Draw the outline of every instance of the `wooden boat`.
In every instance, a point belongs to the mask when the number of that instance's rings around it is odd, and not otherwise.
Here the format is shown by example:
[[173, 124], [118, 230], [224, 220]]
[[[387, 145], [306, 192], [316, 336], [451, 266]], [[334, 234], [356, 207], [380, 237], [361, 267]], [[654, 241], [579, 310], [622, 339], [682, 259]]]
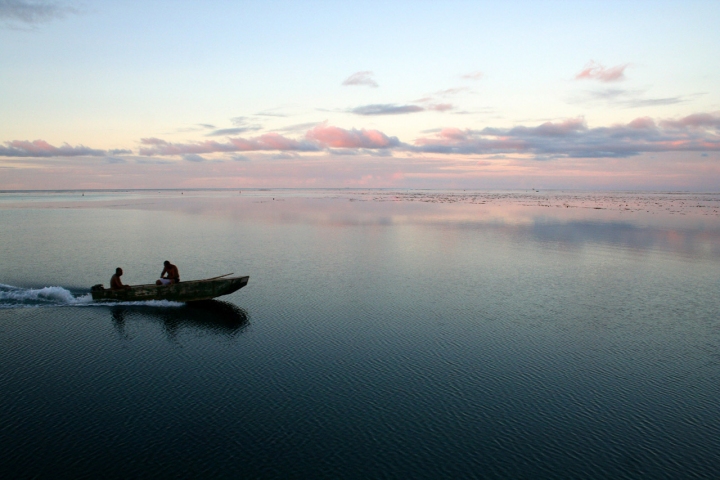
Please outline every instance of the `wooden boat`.
[[209, 279], [190, 281], [167, 285], [158, 285], [152, 284], [131, 286], [127, 289], [120, 289], [116, 290], [106, 289], [101, 285], [92, 286], [91, 294], [94, 301], [132, 301], [165, 300], [180, 302], [195, 302], [209, 300], [221, 296], [230, 294], [247, 285], [249, 276], [227, 278], [217, 277]]

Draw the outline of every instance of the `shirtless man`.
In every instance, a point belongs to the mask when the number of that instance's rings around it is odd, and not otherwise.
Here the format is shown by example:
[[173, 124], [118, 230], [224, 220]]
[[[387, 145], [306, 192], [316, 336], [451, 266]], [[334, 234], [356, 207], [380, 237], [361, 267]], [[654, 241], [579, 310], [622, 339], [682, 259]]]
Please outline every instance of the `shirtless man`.
[[120, 278], [123, 274], [123, 270], [119, 267], [118, 267], [115, 274], [111, 278], [110, 282], [110, 286], [111, 290], [129, 289], [132, 287], [123, 284]]
[[164, 268], [161, 274], [161, 278], [156, 281], [156, 285], [168, 285], [176, 283], [179, 283], [180, 280], [178, 268], [166, 260], [164, 263]]

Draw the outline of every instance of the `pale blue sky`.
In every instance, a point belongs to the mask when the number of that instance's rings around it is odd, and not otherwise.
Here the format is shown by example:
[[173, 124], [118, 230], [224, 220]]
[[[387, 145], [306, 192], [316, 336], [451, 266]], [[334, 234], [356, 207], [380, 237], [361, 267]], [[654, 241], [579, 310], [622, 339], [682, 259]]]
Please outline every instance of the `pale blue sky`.
[[[588, 129], [628, 123], [642, 116], [659, 122], [701, 113], [711, 115], [687, 155], [700, 156], [697, 145], [716, 145], [719, 124], [714, 123], [720, 109], [719, 1], [574, 2], [368, 1], [283, 2], [279, 1], [121, 1], [49, 2], [2, 0], [0, 4], [0, 113], [0, 142], [44, 140], [54, 147], [83, 145], [96, 150], [122, 149], [133, 152], [122, 160], [130, 164], [139, 160], [142, 137], [185, 145], [204, 142], [214, 130], [245, 127], [231, 137], [251, 138], [274, 133], [294, 139], [304, 140], [306, 131], [319, 122], [346, 130], [376, 130], [409, 146], [441, 129], [479, 131], [487, 127], [503, 129], [583, 118]], [[621, 68], [622, 76], [616, 82], [575, 78], [591, 60], [608, 69]], [[358, 115], [353, 108], [376, 106], [411, 106], [425, 111], [396, 115]], [[378, 87], [341, 85], [351, 74], [368, 70]], [[515, 154], [518, 161], [529, 151], [504, 149], [473, 150], [475, 163], [485, 154]], [[32, 164], [31, 157], [12, 150], [4, 165], [14, 168]], [[16, 16], [29, 8], [48, 15], [34, 22]], [[318, 154], [328, 162], [336, 155], [322, 142]], [[711, 149], [705, 165], [717, 172], [717, 152]], [[356, 154], [407, 155], [396, 150], [360, 151]], [[564, 158], [567, 152], [544, 148], [530, 151], [530, 157], [550, 151]], [[182, 156], [157, 153], [152, 156], [178, 162]], [[260, 154], [242, 151], [257, 164], [268, 152]], [[202, 158], [223, 160], [217, 148]], [[355, 162], [352, 176], [362, 176], [362, 165]], [[483, 72], [480, 79], [461, 78], [474, 72]], [[632, 151], [636, 159], [649, 153]]]

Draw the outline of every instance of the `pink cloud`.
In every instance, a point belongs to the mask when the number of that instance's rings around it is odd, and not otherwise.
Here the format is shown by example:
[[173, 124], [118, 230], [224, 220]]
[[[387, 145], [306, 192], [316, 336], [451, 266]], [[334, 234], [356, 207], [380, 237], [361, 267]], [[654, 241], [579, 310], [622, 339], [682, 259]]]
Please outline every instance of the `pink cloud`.
[[[260, 136], [251, 141], [251, 145], [247, 150], [269, 150], [292, 151], [299, 151], [316, 150], [312, 145], [288, 138], [276, 133], [269, 133]], [[230, 139], [230, 142], [236, 145], [241, 145], [241, 142], [235, 143], [234, 139]]]
[[[152, 137], [141, 139], [140, 154], [150, 156], [180, 156], [187, 159], [197, 159], [203, 154], [263, 151], [288, 152], [318, 152], [328, 149], [339, 149], [334, 152], [346, 155], [364, 153], [391, 155], [392, 151], [398, 151], [447, 155], [476, 155], [516, 153], [534, 155], [536, 159], [571, 158], [625, 158], [652, 152], [703, 152], [720, 151], [720, 116], [716, 113], [697, 113], [677, 119], [656, 120], [649, 117], [638, 117], [628, 123], [590, 128], [582, 117], [546, 122], [533, 126], [486, 127], [480, 130], [453, 128], [445, 128], [432, 135], [417, 138], [412, 146], [401, 142], [398, 138], [373, 129], [345, 129], [325, 124], [316, 125], [299, 138], [289, 138], [274, 132], [251, 138], [234, 137], [222, 142], [211, 140], [182, 143], [175, 143]], [[66, 144], [56, 147], [43, 140], [28, 141], [14, 140], [0, 144], [0, 157], [55, 157], [106, 156], [130, 153], [127, 149], [108, 151], [91, 149], [82, 145], [74, 146]]]
[[378, 104], [373, 104], [352, 108], [351, 113], [365, 116], [380, 115], [393, 115], [413, 113], [425, 111], [425, 108], [415, 105]]
[[415, 101], [414, 103], [425, 104], [421, 107], [417, 105], [413, 111], [431, 111], [444, 112], [456, 109], [456, 106], [450, 103], [444, 102], [443, 99], [471, 91], [471, 89], [467, 87], [452, 87], [432, 93]]
[[93, 156], [104, 156], [108, 153], [103, 150], [94, 149], [81, 145], [74, 147], [66, 143], [58, 147], [56, 147], [43, 140], [28, 141], [16, 140], [5, 142], [5, 147], [0, 146], [0, 156], [9, 157], [52, 157]]
[[451, 110], [455, 108], [453, 104], [447, 103], [439, 103], [437, 104], [433, 104], [426, 107], [427, 110], [432, 110], [436, 111], [443, 112]]
[[371, 77], [374, 75], [372, 71], [360, 71], [353, 74], [343, 81], [342, 86], [368, 86], [374, 88], [378, 87], [377, 82]]
[[649, 117], [640, 117], [635, 119], [628, 123], [628, 127], [636, 129], [651, 129], [656, 127], [655, 121]]
[[469, 130], [461, 130], [457, 128], [445, 128], [438, 133], [439, 137], [447, 140], [460, 141], [467, 139], [470, 132]]
[[377, 130], [354, 129], [348, 130], [337, 127], [321, 124], [306, 133], [306, 138], [321, 145], [336, 148], [388, 148], [399, 145], [399, 140], [395, 137], [389, 137], [383, 133]]
[[478, 80], [482, 78], [483, 78], [484, 74], [483, 73], [479, 71], [475, 71], [467, 74], [462, 75], [461, 78], [471, 80]]
[[383, 149], [398, 146], [400, 143], [396, 137], [389, 137], [378, 130], [353, 129], [349, 130], [321, 124], [308, 131], [304, 138], [298, 140], [286, 137], [277, 133], [269, 133], [253, 138], [229, 138], [227, 142], [208, 141], [185, 143], [172, 143], [156, 138], [141, 138], [141, 143], [144, 147], [139, 150], [141, 155], [177, 155], [239, 152], [262, 151], [319, 151], [326, 147], [339, 148], [350, 148]]
[[143, 138], [141, 139], [141, 143], [145, 145], [166, 145], [169, 143], [165, 141], [157, 138], [152, 137], [150, 138]]
[[44, 156], [50, 153], [57, 151], [58, 149], [47, 142], [43, 140], [36, 140], [32, 142], [26, 141], [14, 140], [16, 141], [7, 142], [7, 145], [12, 148], [21, 149], [29, 153], [36, 154], [40, 156]]
[[535, 127], [519, 126], [508, 128], [495, 128], [487, 127], [481, 130], [462, 130], [455, 128], [445, 128], [432, 137], [421, 137], [415, 140], [415, 147], [407, 147], [413, 151], [440, 154], [491, 154], [518, 153], [533, 154], [539, 159], [550, 159], [559, 157], [582, 158], [624, 158], [652, 152], [693, 151], [720, 151], [720, 135], [704, 127], [720, 127], [720, 117], [707, 114], [694, 114], [679, 120], [661, 121], [659, 129], [654, 120], [648, 117], [637, 118], [626, 124], [603, 127], [589, 128], [581, 117], [555, 122], [546, 122]]
[[225, 143], [214, 141], [208, 141], [189, 143], [172, 143], [156, 138], [141, 138], [141, 144], [149, 146], [139, 150], [141, 155], [170, 155], [205, 154], [223, 152], [272, 151], [272, 150], [289, 151], [315, 151], [320, 150], [317, 146], [307, 142], [290, 139], [276, 133], [269, 133], [252, 139], [236, 138], [231, 138]]
[[620, 81], [625, 79], [624, 75], [624, 71], [629, 65], [625, 64], [607, 68], [600, 64], [593, 61], [590, 61], [581, 72], [576, 75], [575, 80], [594, 79], [606, 83]]
[[[352, 186], [451, 189], [507, 188], [514, 189], [540, 185], [544, 188], [565, 188], [681, 190], [716, 191], [720, 181], [719, 153], [710, 153], [708, 157], [683, 153], [661, 155], [646, 155], [622, 160], [589, 158], [552, 161], [539, 161], [522, 157], [503, 159], [498, 155], [482, 158], [430, 155], [409, 159], [405, 157], [355, 157], [359, 161], [345, 162], [332, 155], [316, 157], [306, 162], [302, 156], [284, 160], [241, 162], [227, 162], [157, 161], [140, 165], [135, 162], [109, 164], [94, 158], [75, 157], [66, 161], [31, 159], [23, 161], [36, 168], [0, 168], [0, 189], [165, 188], [203, 188], [348, 187]], [[241, 209], [262, 216], [268, 214], [255, 209]], [[477, 205], [467, 205], [473, 209], [469, 214], [477, 216]]]
[[544, 123], [534, 129], [534, 133], [540, 135], [556, 136], [557, 135], [565, 135], [569, 133], [588, 129], [583, 118], [572, 118], [557, 123], [549, 122]]
[[694, 114], [682, 118], [678, 120], [665, 120], [660, 123], [665, 128], [670, 128], [679, 129], [687, 127], [692, 127], [696, 128], [705, 127], [713, 127], [720, 128], [720, 116], [706, 113], [700, 113]]
[[141, 155], [173, 155], [196, 154], [204, 154], [218, 152], [232, 152], [238, 150], [231, 144], [225, 144], [214, 141], [208, 141], [185, 144], [174, 144], [158, 138], [144, 138], [140, 140], [142, 145], [146, 145], [150, 146], [138, 149]]
[[446, 97], [447, 96], [455, 95], [471, 91], [471, 89], [467, 87], [452, 87], [454, 88], [450, 88], [435, 92], [433, 95], [438, 96]]

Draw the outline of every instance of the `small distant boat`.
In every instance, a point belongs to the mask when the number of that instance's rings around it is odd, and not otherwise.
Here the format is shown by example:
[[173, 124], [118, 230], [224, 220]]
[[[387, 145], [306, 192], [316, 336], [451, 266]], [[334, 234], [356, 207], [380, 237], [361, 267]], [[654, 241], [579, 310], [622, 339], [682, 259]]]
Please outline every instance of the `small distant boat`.
[[247, 285], [250, 276], [224, 278], [225, 276], [208, 279], [182, 282], [168, 285], [157, 285], [153, 284], [130, 286], [130, 288], [116, 290], [106, 289], [101, 285], [96, 285], [91, 288], [91, 294], [94, 301], [134, 301], [165, 300], [179, 302], [195, 302], [209, 300], [232, 293]]

